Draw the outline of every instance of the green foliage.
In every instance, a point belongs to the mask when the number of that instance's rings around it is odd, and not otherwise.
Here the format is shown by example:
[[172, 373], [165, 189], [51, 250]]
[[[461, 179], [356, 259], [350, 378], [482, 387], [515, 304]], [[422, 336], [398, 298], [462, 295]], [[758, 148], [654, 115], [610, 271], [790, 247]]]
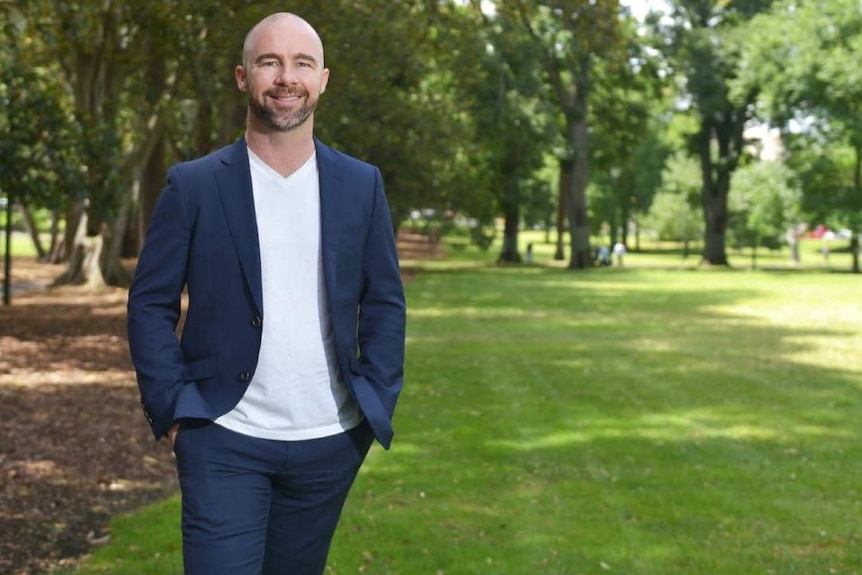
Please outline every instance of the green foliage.
[[700, 169], [697, 160], [685, 154], [679, 152], [669, 159], [662, 175], [662, 185], [652, 202], [649, 212], [644, 222], [644, 226], [657, 232], [660, 239], [680, 241], [688, 243], [702, 236], [703, 232], [703, 217], [698, 200], [701, 188]]
[[[858, 215], [862, 207], [862, 76], [858, 63], [862, 58], [862, 5], [856, 0], [825, 0], [821, 2], [793, 2], [786, 0], [777, 2], [770, 13], [758, 16], [755, 22], [758, 31], [747, 48], [745, 64], [737, 84], [737, 91], [744, 90], [755, 83], [761, 86], [760, 100], [764, 114], [769, 120], [785, 129], [791, 153], [802, 154], [802, 158], [791, 158], [791, 164], [799, 169], [808, 208], [821, 218], [841, 221], [855, 229], [862, 220]], [[844, 153], [848, 144], [854, 157], [848, 160]]]
[[646, 212], [660, 184], [661, 170], [668, 152], [658, 133], [667, 127], [662, 114], [669, 105], [661, 96], [668, 78], [662, 76], [659, 52], [650, 48], [650, 38], [639, 35], [633, 18], [623, 22], [623, 30], [628, 56], [625, 66], [613, 61], [596, 63], [592, 103], [591, 173], [594, 186], [590, 189], [589, 202], [591, 221], [610, 225], [614, 239], [618, 229], [624, 230], [629, 220], [637, 219]]
[[542, 227], [547, 229], [552, 227], [555, 213], [555, 195], [551, 186], [550, 182], [536, 177], [525, 183], [526, 191], [525, 189], [523, 208], [523, 221], [526, 228]]
[[792, 168], [800, 187], [804, 190], [802, 206], [810, 221], [826, 222], [835, 227], [850, 227], [861, 207], [859, 203], [860, 199], [854, 189], [852, 177], [855, 153], [849, 146], [838, 143], [811, 137], [805, 134], [788, 136], [786, 143], [789, 153], [788, 163]]
[[715, 265], [727, 265], [725, 248], [728, 217], [727, 206], [731, 176], [744, 156], [744, 127], [752, 117], [757, 87], [735, 92], [731, 89], [740, 69], [741, 53], [750, 36], [757, 31], [749, 25], [754, 14], [767, 9], [771, 0], [726, 1], [720, 0], [675, 0], [671, 23], [665, 31], [670, 39], [663, 48], [672, 66], [684, 82], [684, 97], [679, 98], [698, 117], [699, 127], [689, 141], [689, 151], [700, 159], [702, 178], [702, 202], [704, 214], [704, 260]]
[[594, 86], [594, 70], [597, 62], [604, 62], [609, 66], [622, 65], [626, 58], [619, 18], [619, 4], [614, 0], [577, 0], [542, 2], [519, 0], [497, 0], [494, 4], [498, 17], [525, 31], [538, 51], [543, 78], [553, 96], [560, 131], [564, 143], [557, 154], [560, 164], [560, 204], [567, 216], [571, 243], [570, 268], [585, 268], [589, 266], [590, 256], [587, 192], [590, 157], [590, 95]]
[[762, 241], [774, 246], [786, 231], [799, 223], [800, 215], [801, 192], [795, 185], [794, 177], [790, 170], [781, 162], [754, 162], [739, 169], [734, 173], [732, 185], [734, 193], [730, 200], [730, 210], [732, 214], [732, 225], [737, 241], [750, 245], [757, 245]]
[[778, 124], [784, 125], [802, 115], [812, 114], [822, 119], [842, 123], [850, 133], [859, 122], [860, 101], [862, 97], [862, 82], [857, 64], [862, 54], [862, 7], [855, 0], [824, 0], [820, 2], [795, 2], [785, 0], [777, 3], [769, 13], [759, 15], [753, 23], [759, 33], [751, 37], [745, 53], [744, 67], [736, 86], [738, 92], [758, 83], [761, 88], [761, 104], [766, 115]]
[[[542, 50], [519, 22], [506, 18], [486, 17], [472, 47], [477, 65], [475, 73], [459, 78], [461, 99], [466, 105], [474, 124], [483, 178], [493, 197], [492, 211], [483, 215], [486, 222], [498, 213], [504, 216], [506, 223], [500, 257], [501, 261], [521, 261], [517, 247], [517, 236], [523, 213], [529, 204], [535, 210], [547, 206], [548, 188], [535, 181], [549, 151], [561, 143], [555, 108], [549, 104], [550, 90], [543, 80], [542, 69], [534, 64], [542, 58]], [[480, 234], [473, 238], [481, 248], [487, 249], [493, 236]], [[540, 217], [547, 219], [547, 212]]]
[[472, 165], [471, 126], [455, 90], [458, 79], [471, 73], [473, 37], [468, 33], [474, 27], [465, 12], [443, 3], [432, 3], [416, 0], [394, 2], [379, 0], [357, 3], [344, 0], [331, 0], [327, 2], [311, 2], [295, 7], [319, 29], [324, 41], [328, 66], [332, 71], [329, 87], [319, 110], [317, 126], [321, 137], [348, 152], [378, 165], [382, 170], [395, 220], [400, 222], [410, 210], [427, 208], [468, 210], [475, 217], [485, 216], [479, 211], [480, 202], [470, 202], [475, 197], [482, 198], [482, 187], [475, 185], [477, 174]]
[[80, 131], [73, 118], [62, 84], [58, 82], [53, 70], [23, 46], [24, 41], [16, 35], [0, 50], [0, 157], [5, 158], [0, 164], [0, 190], [18, 202], [60, 208], [67, 206], [70, 198], [83, 197], [86, 192], [83, 164], [79, 151]]
[[496, 233], [494, 229], [483, 226], [474, 226], [469, 228], [469, 235], [473, 244], [477, 246], [480, 250], [484, 252], [488, 251], [493, 243], [496, 236]]

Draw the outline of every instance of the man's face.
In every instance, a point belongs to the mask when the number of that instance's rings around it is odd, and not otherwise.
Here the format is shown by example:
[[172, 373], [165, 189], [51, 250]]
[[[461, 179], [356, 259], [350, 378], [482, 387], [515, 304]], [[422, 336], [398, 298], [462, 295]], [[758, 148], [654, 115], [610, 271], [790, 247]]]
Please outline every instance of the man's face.
[[328, 81], [329, 71], [323, 65], [323, 49], [317, 34], [304, 22], [287, 17], [260, 25], [251, 35], [245, 49], [243, 66], [237, 67], [236, 74], [238, 87], [248, 95], [251, 127], [266, 132], [284, 132], [291, 131], [303, 125], [311, 118]]

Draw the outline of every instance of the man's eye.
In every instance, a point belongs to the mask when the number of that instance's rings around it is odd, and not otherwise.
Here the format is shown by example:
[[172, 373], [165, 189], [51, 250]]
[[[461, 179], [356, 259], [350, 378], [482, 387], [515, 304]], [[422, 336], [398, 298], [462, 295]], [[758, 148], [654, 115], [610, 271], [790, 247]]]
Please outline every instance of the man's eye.
[[264, 61], [260, 63], [260, 66], [266, 68], [275, 68], [279, 66], [279, 62], [271, 60], [269, 61]]

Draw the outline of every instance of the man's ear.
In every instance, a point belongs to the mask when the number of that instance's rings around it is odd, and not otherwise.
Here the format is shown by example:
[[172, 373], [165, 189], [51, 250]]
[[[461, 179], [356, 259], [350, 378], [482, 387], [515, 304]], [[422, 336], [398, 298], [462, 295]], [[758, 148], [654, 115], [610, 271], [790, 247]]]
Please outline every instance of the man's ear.
[[321, 84], [320, 95], [324, 93], [328, 84], [330, 72], [329, 68], [324, 68], [322, 72], [322, 80]]
[[247, 92], [247, 75], [246, 71], [244, 67], [238, 64], [235, 69], [235, 77], [238, 89], [242, 92]]

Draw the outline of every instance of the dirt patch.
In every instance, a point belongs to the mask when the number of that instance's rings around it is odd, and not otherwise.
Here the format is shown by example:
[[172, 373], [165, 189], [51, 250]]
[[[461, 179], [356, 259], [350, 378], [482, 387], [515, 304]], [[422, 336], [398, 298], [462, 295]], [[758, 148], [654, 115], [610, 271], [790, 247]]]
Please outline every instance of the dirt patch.
[[69, 565], [109, 538], [108, 523], [112, 515], [136, 509], [177, 490], [172, 456], [166, 444], [154, 442], [142, 414], [126, 343], [125, 328], [126, 289], [110, 289], [98, 292], [76, 287], [44, 289], [63, 268], [16, 259], [13, 263], [12, 306], [0, 306], [0, 574], [33, 575], [48, 573], [61, 565]]

